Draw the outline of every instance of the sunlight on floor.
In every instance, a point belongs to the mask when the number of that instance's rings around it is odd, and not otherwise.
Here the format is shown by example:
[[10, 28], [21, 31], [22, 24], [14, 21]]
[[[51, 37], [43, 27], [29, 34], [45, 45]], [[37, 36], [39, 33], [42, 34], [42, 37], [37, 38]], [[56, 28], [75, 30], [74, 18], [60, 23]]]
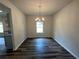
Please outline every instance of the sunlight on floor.
[[0, 45], [5, 45], [5, 42], [3, 37], [0, 37]]
[[0, 53], [1, 55], [1, 51], [4, 52], [1, 50], [5, 50], [6, 49], [5, 44], [4, 38], [2, 37], [0, 37]]

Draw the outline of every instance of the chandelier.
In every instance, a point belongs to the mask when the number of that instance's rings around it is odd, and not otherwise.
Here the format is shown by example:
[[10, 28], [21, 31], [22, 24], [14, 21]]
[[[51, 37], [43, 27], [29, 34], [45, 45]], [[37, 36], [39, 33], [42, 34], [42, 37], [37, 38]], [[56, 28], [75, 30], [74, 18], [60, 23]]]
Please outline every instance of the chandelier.
[[39, 11], [38, 15], [39, 13], [39, 17], [36, 18], [35, 21], [45, 21], [45, 18], [42, 16], [41, 11], [42, 7], [41, 2], [41, 0], [40, 1], [40, 2], [38, 6]]

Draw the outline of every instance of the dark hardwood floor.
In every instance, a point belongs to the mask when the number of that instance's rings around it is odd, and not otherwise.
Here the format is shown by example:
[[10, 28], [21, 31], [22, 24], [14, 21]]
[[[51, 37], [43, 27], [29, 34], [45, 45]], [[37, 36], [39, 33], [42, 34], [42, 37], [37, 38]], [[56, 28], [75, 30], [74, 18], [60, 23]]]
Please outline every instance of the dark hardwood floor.
[[6, 54], [0, 56], [0, 59], [77, 59], [75, 58], [68, 52], [63, 48], [56, 42], [52, 39], [42, 38], [37, 38], [35, 39], [28, 39], [19, 47], [17, 51], [11, 52], [6, 52]]

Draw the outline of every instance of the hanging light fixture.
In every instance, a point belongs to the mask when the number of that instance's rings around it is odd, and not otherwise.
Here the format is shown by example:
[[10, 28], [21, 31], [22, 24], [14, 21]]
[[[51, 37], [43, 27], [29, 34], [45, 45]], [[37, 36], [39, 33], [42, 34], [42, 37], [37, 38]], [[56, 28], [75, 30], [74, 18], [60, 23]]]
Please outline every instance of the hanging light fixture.
[[42, 7], [41, 0], [40, 1], [40, 2], [38, 6], [39, 10], [39, 17], [36, 18], [35, 21], [45, 21], [45, 18], [42, 16], [41, 11]]

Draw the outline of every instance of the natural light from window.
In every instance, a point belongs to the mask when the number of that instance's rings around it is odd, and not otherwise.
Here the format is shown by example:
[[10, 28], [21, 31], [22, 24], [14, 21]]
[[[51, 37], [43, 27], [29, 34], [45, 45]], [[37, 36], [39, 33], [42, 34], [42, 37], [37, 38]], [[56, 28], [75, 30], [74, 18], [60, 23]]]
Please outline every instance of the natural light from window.
[[37, 21], [36, 24], [36, 33], [43, 33], [43, 21]]
[[3, 24], [4, 23], [0, 22], [0, 33], [3, 33]]

